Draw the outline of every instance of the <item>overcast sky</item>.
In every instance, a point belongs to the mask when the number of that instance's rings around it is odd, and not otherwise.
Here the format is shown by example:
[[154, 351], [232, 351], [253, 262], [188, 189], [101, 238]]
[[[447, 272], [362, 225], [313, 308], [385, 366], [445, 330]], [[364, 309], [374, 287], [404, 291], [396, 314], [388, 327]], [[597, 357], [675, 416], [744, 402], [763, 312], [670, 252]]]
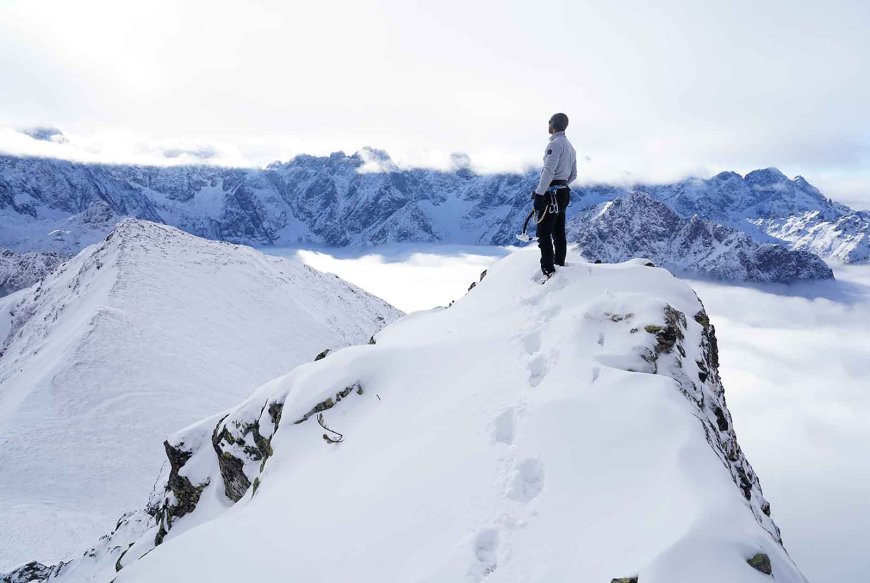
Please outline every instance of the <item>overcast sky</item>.
[[[776, 166], [790, 175], [801, 174], [834, 197], [870, 209], [870, 40], [870, 3], [865, 1], [755, 0], [571, 2], [510, 2], [367, 0], [340, 2], [261, 1], [257, 2], [2, 0], [0, 4], [0, 150], [94, 160], [166, 163], [209, 160], [216, 163], [261, 165], [299, 153], [353, 152], [366, 145], [385, 149], [402, 165], [447, 166], [452, 152], [466, 152], [480, 171], [515, 169], [539, 162], [550, 114], [562, 110], [572, 118], [568, 133], [581, 156], [581, 175], [588, 180], [665, 180], [693, 174]], [[63, 130], [67, 143], [37, 142], [14, 129], [48, 125]]]

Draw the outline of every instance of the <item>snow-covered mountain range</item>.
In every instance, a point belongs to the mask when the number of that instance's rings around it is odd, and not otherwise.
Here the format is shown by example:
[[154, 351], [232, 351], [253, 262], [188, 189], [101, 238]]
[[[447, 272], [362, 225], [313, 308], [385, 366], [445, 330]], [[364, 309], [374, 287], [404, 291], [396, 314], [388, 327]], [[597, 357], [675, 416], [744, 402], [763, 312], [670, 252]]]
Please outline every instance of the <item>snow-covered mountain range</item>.
[[756, 238], [771, 237], [775, 242], [786, 241], [794, 249], [810, 251], [824, 258], [848, 263], [867, 262], [870, 258], [870, 211], [855, 211], [826, 197], [817, 189], [800, 176], [790, 180], [774, 167], [751, 172], [744, 177], [734, 172], [723, 172], [709, 179], [690, 178], [672, 185], [646, 186], [642, 188], [686, 218], [695, 214], [706, 220], [743, 230]]
[[30, 558], [58, 560], [110, 527], [120, 513], [137, 504], [150, 490], [165, 455], [160, 445], [167, 434], [206, 415], [231, 407], [259, 385], [326, 350], [367, 342], [372, 334], [401, 315], [393, 307], [344, 281], [289, 260], [264, 255], [251, 248], [197, 238], [172, 227], [125, 218], [104, 242], [88, 247], [37, 285], [0, 299], [0, 539], [0, 569]]
[[378, 333], [371, 344], [341, 349], [263, 385], [240, 405], [211, 416], [170, 436], [164, 444], [169, 465], [146, 509], [121, 517], [114, 531], [72, 562], [48, 566], [32, 562], [9, 576], [30, 573], [48, 581], [358, 581], [480, 582], [609, 581], [646, 583], [751, 582], [806, 583], [785, 549], [758, 479], [737, 442], [719, 374], [716, 332], [694, 290], [665, 270], [646, 266], [645, 260], [596, 265], [579, 262], [562, 269], [544, 286], [536, 284], [537, 252], [532, 249], [517, 252], [495, 264], [473, 289], [450, 307], [407, 316]]
[[696, 215], [684, 219], [663, 203], [644, 193], [633, 193], [603, 203], [575, 215], [567, 229], [571, 240], [577, 242], [580, 251], [585, 257], [610, 262], [621, 262], [636, 257], [645, 257], [674, 272], [704, 275], [714, 279], [762, 282], [786, 282], [834, 278], [831, 268], [815, 254], [801, 250], [790, 250], [782, 245], [758, 242], [745, 233], [732, 228], [704, 221]]
[[[254, 244], [282, 244], [317, 243], [335, 246], [362, 245], [415, 241], [475, 244], [511, 244], [530, 206], [528, 195], [536, 181], [536, 173], [480, 175], [463, 166], [450, 171], [397, 168], [383, 151], [365, 149], [351, 156], [340, 153], [322, 157], [304, 155], [263, 169], [234, 169], [202, 166], [160, 167], [92, 165], [56, 160], [0, 156], [0, 246], [22, 251], [35, 250], [75, 251], [100, 239], [121, 216], [132, 216], [170, 224], [202, 237]], [[707, 179], [692, 178], [666, 185], [588, 186], [575, 188], [572, 213], [636, 191], [645, 191], [686, 219], [694, 216], [743, 231], [761, 243], [782, 243], [793, 249], [813, 252], [825, 259], [848, 262], [870, 261], [870, 212], [853, 210], [829, 199], [802, 178], [789, 179], [773, 168], [742, 175], [726, 172]]]

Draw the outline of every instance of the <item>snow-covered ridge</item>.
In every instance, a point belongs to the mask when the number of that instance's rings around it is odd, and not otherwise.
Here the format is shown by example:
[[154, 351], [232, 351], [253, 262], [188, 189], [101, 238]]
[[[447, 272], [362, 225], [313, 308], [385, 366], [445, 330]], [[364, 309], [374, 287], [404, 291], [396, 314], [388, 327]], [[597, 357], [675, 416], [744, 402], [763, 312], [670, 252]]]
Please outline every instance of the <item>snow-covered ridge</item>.
[[717, 279], [763, 282], [788, 282], [833, 278], [833, 271], [819, 257], [806, 251], [790, 250], [783, 245], [757, 242], [742, 231], [704, 221], [695, 215], [688, 219], [680, 217], [666, 205], [644, 193], [633, 193], [596, 206], [574, 216], [568, 228], [569, 239], [577, 242], [581, 253], [589, 260], [598, 259], [607, 262], [621, 262], [637, 256], [645, 256], [661, 266], [678, 273], [689, 273]]
[[298, 580], [485, 581], [635, 581], [646, 583], [805, 581], [785, 551], [757, 477], [737, 443], [719, 375], [715, 330], [697, 296], [684, 282], [640, 259], [617, 265], [572, 263], [542, 287], [535, 280], [538, 256], [530, 250], [518, 252], [496, 263], [473, 289], [449, 308], [407, 316], [376, 334], [373, 343], [335, 351], [264, 385], [239, 406], [205, 419], [169, 437], [164, 445], [170, 466], [146, 510], [123, 516], [114, 532], [73, 562], [56, 566], [29, 565], [51, 581]]
[[[203, 237], [252, 244], [280, 244], [319, 243], [333, 246], [372, 245], [395, 242], [440, 242], [470, 244], [511, 244], [530, 206], [528, 195], [536, 181], [535, 173], [479, 175], [465, 167], [450, 171], [396, 168], [384, 152], [368, 149], [354, 155], [302, 156], [261, 169], [235, 169], [200, 166], [156, 167], [89, 165], [56, 160], [0, 156], [0, 245], [17, 250], [75, 251], [102, 238], [121, 216], [132, 216], [169, 224]], [[571, 213], [638, 190], [647, 192], [685, 218], [697, 215], [706, 221], [739, 229], [762, 243], [780, 243], [838, 261], [855, 262], [870, 260], [870, 215], [831, 201], [800, 176], [790, 180], [773, 168], [742, 175], [727, 171], [708, 179], [691, 178], [673, 184], [621, 186], [576, 186]]]
[[263, 255], [251, 248], [197, 238], [172, 227], [126, 218], [105, 240], [86, 249], [32, 288], [17, 293], [1, 304], [12, 311], [11, 321], [0, 321], [0, 479], [1, 569], [26, 559], [57, 560], [86, 544], [147, 493], [164, 458], [160, 442], [167, 434], [210, 413], [232, 406], [257, 386], [324, 350], [367, 341], [375, 332], [401, 314], [381, 300], [341, 280], [292, 261]]

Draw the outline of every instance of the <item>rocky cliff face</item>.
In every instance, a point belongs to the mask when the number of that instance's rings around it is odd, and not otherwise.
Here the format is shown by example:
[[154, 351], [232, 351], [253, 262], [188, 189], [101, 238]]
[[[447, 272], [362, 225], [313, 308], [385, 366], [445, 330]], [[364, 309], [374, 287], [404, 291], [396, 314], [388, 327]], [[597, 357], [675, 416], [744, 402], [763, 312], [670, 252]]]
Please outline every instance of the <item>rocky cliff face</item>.
[[279, 579], [482, 581], [494, 575], [503, 581], [667, 581], [671, 583], [764, 581], [806, 583], [786, 552], [758, 479], [737, 442], [719, 374], [716, 332], [694, 291], [665, 271], [638, 260], [616, 265], [572, 264], [542, 287], [529, 276], [538, 261], [534, 250], [516, 252], [492, 267], [486, 277], [450, 307], [404, 318], [375, 335], [373, 343], [330, 352], [263, 386], [242, 404], [171, 435], [163, 444], [169, 464], [145, 510], [122, 517], [114, 531], [69, 564], [23, 566], [48, 574], [48, 581], [127, 581]]
[[674, 272], [700, 275], [717, 279], [765, 282], [784, 282], [833, 278], [832, 270], [817, 256], [805, 251], [793, 251], [780, 244], [758, 243], [746, 234], [735, 229], [707, 222], [695, 215], [688, 219], [681, 217], [667, 206], [644, 193], [637, 192], [603, 203], [573, 216], [568, 229], [570, 240], [577, 242], [581, 253], [590, 260], [598, 259], [607, 262], [620, 262], [636, 257], [645, 257]]
[[[253, 244], [284, 244], [315, 243], [337, 246], [434, 241], [469, 244], [512, 244], [530, 206], [528, 195], [535, 182], [535, 173], [479, 175], [465, 168], [449, 171], [396, 168], [383, 151], [365, 150], [350, 157], [340, 152], [324, 157], [302, 156], [261, 169], [238, 169], [197, 166], [167, 168], [78, 164], [64, 161], [0, 156], [0, 244], [15, 250], [49, 250], [72, 252], [103, 237], [123, 215], [167, 223], [202, 237]], [[790, 180], [773, 168], [747, 174], [723, 173], [706, 180], [690, 179], [667, 185], [637, 185], [631, 189], [602, 185], [575, 188], [572, 213], [641, 189], [685, 218], [695, 215], [706, 221], [739, 229], [760, 243], [777, 243], [839, 261], [854, 262], [870, 260], [870, 216], [829, 200], [801, 177]], [[379, 162], [372, 172], [371, 159]]]

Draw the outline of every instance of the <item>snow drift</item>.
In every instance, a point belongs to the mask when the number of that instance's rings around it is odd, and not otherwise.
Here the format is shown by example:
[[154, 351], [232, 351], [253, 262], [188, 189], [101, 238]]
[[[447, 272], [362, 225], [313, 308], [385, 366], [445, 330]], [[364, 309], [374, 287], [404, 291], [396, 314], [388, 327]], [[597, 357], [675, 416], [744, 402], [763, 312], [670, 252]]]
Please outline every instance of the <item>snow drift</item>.
[[315, 356], [320, 350], [360, 343], [401, 314], [384, 302], [343, 281], [288, 260], [266, 256], [250, 248], [204, 240], [167, 226], [127, 219], [101, 244], [86, 249], [33, 288], [3, 298], [0, 328], [0, 380], [0, 567], [8, 568], [26, 559], [57, 560], [80, 548], [111, 526], [120, 513], [134, 506], [149, 492], [164, 457], [160, 444], [166, 434], [215, 411], [232, 406], [260, 384]]
[[805, 581], [786, 552], [757, 478], [737, 443], [719, 375], [715, 330], [693, 290], [666, 271], [636, 260], [614, 265], [571, 264], [543, 286], [536, 283], [537, 253], [529, 249], [500, 260], [468, 294], [448, 308], [408, 316], [378, 333], [373, 344], [342, 349], [267, 383], [237, 408], [213, 416], [170, 436], [164, 445], [171, 466], [159, 494], [144, 511], [122, 517], [116, 530], [71, 564], [26, 567], [53, 581], [252, 581], [259, 580], [338, 581], [370, 580], [431, 582], [632, 581], [655, 583]]

